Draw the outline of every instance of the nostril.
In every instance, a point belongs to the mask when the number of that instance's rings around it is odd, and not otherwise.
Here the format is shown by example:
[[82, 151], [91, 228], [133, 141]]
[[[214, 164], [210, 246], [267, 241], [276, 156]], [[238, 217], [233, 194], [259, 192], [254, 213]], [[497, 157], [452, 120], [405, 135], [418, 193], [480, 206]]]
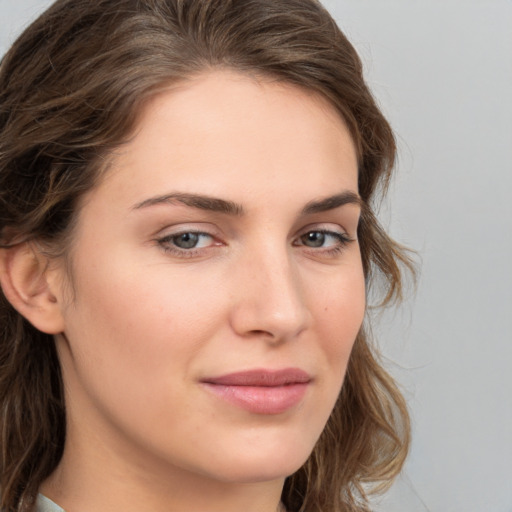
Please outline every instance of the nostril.
[[271, 337], [275, 337], [274, 336], [271, 332], [263, 330], [254, 330], [250, 332], [250, 334], [259, 335], [266, 335]]

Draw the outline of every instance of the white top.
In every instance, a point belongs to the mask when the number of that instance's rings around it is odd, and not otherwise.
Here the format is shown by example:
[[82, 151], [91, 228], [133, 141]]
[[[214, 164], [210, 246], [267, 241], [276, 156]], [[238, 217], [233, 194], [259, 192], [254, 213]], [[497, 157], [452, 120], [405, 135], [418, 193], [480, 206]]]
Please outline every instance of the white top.
[[52, 501], [41, 494], [39, 494], [36, 503], [36, 512], [65, 512], [64, 510]]

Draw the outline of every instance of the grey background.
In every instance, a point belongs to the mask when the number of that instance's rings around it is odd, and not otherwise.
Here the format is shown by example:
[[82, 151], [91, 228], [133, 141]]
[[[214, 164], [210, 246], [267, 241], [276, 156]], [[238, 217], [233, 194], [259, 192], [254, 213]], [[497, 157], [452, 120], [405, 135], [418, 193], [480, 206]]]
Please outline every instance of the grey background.
[[[396, 238], [419, 251], [423, 263], [417, 292], [399, 313], [383, 313], [377, 331], [388, 366], [401, 383], [412, 412], [414, 442], [404, 474], [386, 497], [376, 500], [375, 509], [380, 512], [512, 512], [512, 200], [512, 98], [512, 0], [324, 0], [362, 56], [370, 85], [398, 135], [400, 156], [397, 177], [380, 216]], [[0, 51], [2, 55], [21, 28], [51, 2], [44, 0], [0, 0]]]

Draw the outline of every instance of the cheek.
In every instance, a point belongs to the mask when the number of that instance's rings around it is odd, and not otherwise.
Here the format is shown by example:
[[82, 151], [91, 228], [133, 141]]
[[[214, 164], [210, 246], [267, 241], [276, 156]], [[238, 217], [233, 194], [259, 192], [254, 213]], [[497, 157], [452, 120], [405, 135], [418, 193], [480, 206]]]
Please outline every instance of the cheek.
[[329, 279], [322, 281], [322, 286], [310, 287], [309, 293], [313, 323], [309, 338], [310, 342], [308, 353], [310, 356], [309, 361], [314, 361], [313, 366], [318, 370], [315, 381], [315, 397], [304, 411], [304, 420], [300, 428], [307, 432], [310, 447], [314, 446], [329, 419], [343, 384], [351, 352], [365, 315], [365, 284], [362, 268], [356, 263], [344, 272], [338, 272]]
[[[134, 267], [126, 257], [122, 266], [102, 264], [100, 271], [87, 272], [87, 279], [76, 279], [77, 303], [68, 318], [70, 352], [64, 358], [63, 369], [68, 391], [73, 398], [73, 416], [92, 419], [95, 430], [109, 437], [113, 431], [153, 454], [162, 451], [181, 453], [179, 447], [173, 445], [172, 438], [198, 437], [198, 415], [194, 405], [197, 392], [190, 384], [195, 362], [218, 329], [222, 317], [219, 304], [211, 296], [218, 288], [190, 277], [186, 279], [175, 274], [165, 265], [147, 270]], [[190, 418], [189, 422], [183, 422], [183, 418]]]
[[319, 320], [318, 325], [330, 338], [338, 336], [341, 340], [349, 340], [357, 334], [364, 317], [366, 305], [364, 274], [360, 265], [354, 264], [342, 272], [313, 294], [316, 315]]
[[339, 277], [321, 290], [316, 295], [314, 314], [318, 341], [322, 349], [325, 359], [324, 363], [330, 369], [329, 376], [334, 387], [340, 388], [342, 383], [352, 348], [363, 321], [366, 307], [365, 292], [365, 281], [361, 266], [356, 264], [352, 267], [350, 272], [340, 273]]
[[79, 289], [80, 328], [87, 327], [91, 334], [87, 336], [86, 344], [90, 344], [90, 350], [115, 353], [126, 362], [141, 367], [140, 371], [149, 370], [145, 366], [149, 364], [154, 371], [155, 364], [164, 363], [162, 357], [172, 355], [171, 361], [177, 361], [193, 354], [196, 346], [207, 335], [212, 323], [211, 319], [217, 316], [217, 303], [208, 296], [208, 287], [199, 286], [188, 278], [185, 284], [165, 271], [165, 266], [161, 272], [130, 272], [129, 268], [124, 272], [118, 269], [103, 275], [96, 275]]
[[215, 327], [215, 319], [220, 318], [218, 302], [207, 295], [214, 288], [189, 276], [185, 279], [172, 273], [167, 265], [148, 266], [147, 270], [124, 256], [116, 258], [114, 254], [108, 261], [90, 258], [85, 266], [83, 261], [77, 261], [76, 268], [84, 268], [88, 271], [76, 276], [76, 303], [70, 307], [66, 320], [66, 332], [71, 348], [72, 365], [82, 385], [90, 395], [115, 404], [114, 408], [129, 404], [126, 399], [158, 409], [158, 403], [168, 403], [172, 395], [186, 378], [191, 363], [202, 345], [210, 338]]

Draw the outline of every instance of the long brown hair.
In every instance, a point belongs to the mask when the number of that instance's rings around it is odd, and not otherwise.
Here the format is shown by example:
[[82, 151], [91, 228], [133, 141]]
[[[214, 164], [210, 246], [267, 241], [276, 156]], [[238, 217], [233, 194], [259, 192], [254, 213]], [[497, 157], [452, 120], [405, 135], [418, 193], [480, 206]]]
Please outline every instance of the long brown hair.
[[[363, 80], [361, 60], [325, 9], [316, 0], [59, 0], [21, 34], [3, 60], [0, 69], [0, 247], [7, 248], [22, 241], [37, 240], [54, 254], [66, 254], [80, 197], [93, 187], [104, 168], [105, 156], [130, 136], [143, 103], [163, 86], [216, 67], [263, 75], [308, 89], [328, 99], [345, 120], [359, 152], [359, 192], [364, 202], [359, 231], [362, 259], [368, 287], [378, 281], [383, 288], [383, 305], [401, 297], [402, 286], [401, 267], [411, 265], [406, 253], [381, 228], [372, 212], [372, 204], [386, 191], [395, 157], [394, 135]], [[360, 512], [366, 510], [369, 485], [386, 486], [400, 470], [408, 450], [409, 422], [403, 397], [380, 363], [363, 327], [356, 340], [341, 393], [324, 431], [306, 464], [286, 480], [282, 500], [290, 512]], [[52, 336], [39, 332], [19, 315], [0, 292], [0, 482], [2, 511], [31, 511], [40, 483], [53, 472], [62, 454], [65, 437], [65, 413], [60, 368]]]

